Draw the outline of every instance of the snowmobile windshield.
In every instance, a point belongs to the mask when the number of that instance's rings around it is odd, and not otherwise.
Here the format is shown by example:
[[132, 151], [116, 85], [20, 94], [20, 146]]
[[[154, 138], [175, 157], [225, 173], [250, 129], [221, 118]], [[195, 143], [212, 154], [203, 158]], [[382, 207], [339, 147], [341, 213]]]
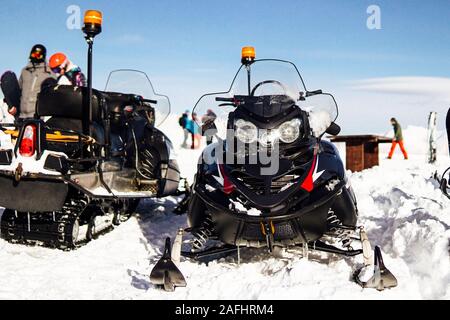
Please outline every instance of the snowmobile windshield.
[[[337, 105], [333, 96], [319, 91], [310, 93], [306, 88], [304, 81], [296, 65], [288, 61], [271, 59], [255, 60], [251, 65], [241, 65], [236, 74], [228, 91], [212, 93], [207, 94], [201, 97], [193, 109], [193, 114], [196, 114], [197, 124], [201, 127], [209, 119], [208, 115], [214, 114], [218, 134], [222, 139], [226, 134], [228, 114], [233, 111], [239, 106], [253, 99], [270, 97], [269, 101], [275, 101], [279, 107], [279, 101], [283, 101], [288, 104], [295, 105], [309, 113], [312, 130], [312, 134], [318, 137], [322, 136], [331, 124], [337, 119], [338, 111]], [[272, 104], [268, 104], [269, 109]]]
[[159, 127], [165, 122], [169, 115], [171, 110], [171, 106], [169, 98], [165, 95], [157, 94], [154, 89], [152, 83], [146, 73], [135, 70], [115, 70], [110, 73], [106, 86], [105, 91], [110, 92], [115, 92], [127, 94], [132, 94], [142, 96], [144, 99], [153, 100], [158, 103], [152, 106], [155, 108], [156, 122], [156, 126]]

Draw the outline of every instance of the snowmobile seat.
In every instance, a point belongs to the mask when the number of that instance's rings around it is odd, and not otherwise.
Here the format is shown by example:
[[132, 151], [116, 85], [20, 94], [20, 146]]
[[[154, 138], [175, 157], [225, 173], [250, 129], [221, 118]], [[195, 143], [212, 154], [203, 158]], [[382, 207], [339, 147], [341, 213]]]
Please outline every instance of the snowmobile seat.
[[[50, 128], [70, 130], [82, 133], [83, 105], [84, 100], [88, 93], [88, 88], [84, 87], [55, 85], [44, 88], [39, 95], [36, 107], [36, 117], [52, 117], [46, 123]], [[113, 112], [120, 112], [123, 108], [136, 102], [135, 95], [110, 92], [102, 92], [97, 90], [93, 90], [92, 105], [92, 118], [93, 138], [100, 144], [104, 144], [105, 140], [105, 132], [102, 124], [103, 114]], [[113, 156], [123, 156], [123, 143], [115, 134], [111, 135]], [[58, 146], [53, 146], [57, 151], [61, 151]], [[63, 149], [65, 151], [66, 145]], [[103, 106], [101, 101], [104, 102]]]
[[[69, 130], [79, 133], [83, 131], [82, 121], [83, 117], [83, 104], [84, 100], [88, 95], [88, 88], [83, 87], [54, 85], [43, 88], [41, 92], [38, 96], [38, 100], [36, 106], [35, 114], [36, 118], [51, 117], [46, 123], [48, 127], [56, 129]], [[104, 131], [101, 125], [102, 121], [102, 114], [100, 106], [100, 94], [95, 90], [93, 90], [92, 106], [93, 132], [93, 138], [100, 144], [104, 144]], [[63, 152], [76, 158], [79, 153], [79, 147], [78, 143], [66, 143], [52, 142], [47, 145], [47, 149], [59, 152]]]
[[[44, 88], [39, 95], [36, 107], [36, 117], [47, 117], [77, 120], [82, 121], [83, 117], [83, 101], [88, 95], [88, 87], [63, 86], [57, 85]], [[92, 120], [101, 123], [102, 118], [101, 115], [101, 110], [99, 102], [100, 93], [93, 89], [92, 106]]]
[[[36, 115], [38, 118], [43, 117], [51, 117], [57, 119], [64, 119], [63, 123], [72, 125], [77, 122], [68, 120], [77, 120], [81, 122], [83, 119], [83, 101], [88, 95], [88, 88], [84, 87], [68, 86], [57, 85], [44, 88], [39, 95], [36, 107]], [[134, 103], [133, 99], [134, 95], [93, 90], [92, 105], [92, 120], [98, 124], [102, 124], [103, 116], [102, 107], [100, 101], [105, 101], [105, 112], [107, 113], [117, 109], [121, 110], [126, 106]], [[81, 128], [81, 124], [74, 127]], [[65, 127], [63, 129], [69, 129]]]

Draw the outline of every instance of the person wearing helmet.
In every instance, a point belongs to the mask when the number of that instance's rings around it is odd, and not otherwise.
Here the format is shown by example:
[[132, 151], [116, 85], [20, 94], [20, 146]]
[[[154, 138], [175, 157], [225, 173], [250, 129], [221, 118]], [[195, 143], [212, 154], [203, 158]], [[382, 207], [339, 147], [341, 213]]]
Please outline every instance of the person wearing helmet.
[[81, 87], [86, 87], [86, 79], [80, 68], [74, 64], [69, 60], [65, 54], [61, 53], [55, 53], [50, 59], [49, 64], [52, 71], [54, 73], [58, 76], [58, 84], [63, 85], [69, 85]]
[[31, 50], [29, 58], [29, 62], [22, 71], [19, 80], [19, 85], [21, 89], [20, 115], [17, 115], [17, 108], [14, 107], [9, 110], [9, 113], [14, 116], [19, 116], [19, 118], [30, 118], [34, 117], [37, 97], [42, 88], [43, 84], [47, 83], [52, 80], [55, 82], [56, 78], [52, 73], [46, 62], [46, 47], [40, 44], [36, 44]]

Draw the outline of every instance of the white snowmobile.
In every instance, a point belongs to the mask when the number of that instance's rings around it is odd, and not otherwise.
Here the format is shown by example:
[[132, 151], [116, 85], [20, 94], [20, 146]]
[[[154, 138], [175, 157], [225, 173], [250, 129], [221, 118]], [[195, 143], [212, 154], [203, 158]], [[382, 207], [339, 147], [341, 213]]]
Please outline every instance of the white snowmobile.
[[[131, 70], [119, 70], [111, 73], [104, 92], [92, 89], [92, 48], [94, 36], [101, 32], [101, 14], [89, 11], [84, 29], [89, 46], [89, 84], [87, 88], [54, 85], [44, 88], [39, 95], [34, 119], [28, 119], [16, 124], [0, 126], [2, 141], [0, 152], [0, 207], [6, 208], [1, 217], [1, 236], [8, 241], [29, 244], [37, 243], [62, 249], [72, 249], [127, 219], [142, 199], [181, 194], [178, 190], [180, 175], [171, 142], [158, 128], [170, 114], [170, 100], [165, 96], [156, 94], [150, 81], [145, 73]], [[41, 119], [50, 117], [46, 123]]]
[[[237, 253], [239, 259], [241, 248], [266, 248], [272, 253], [291, 248], [301, 248], [300, 252], [306, 258], [310, 249], [349, 257], [363, 255], [365, 267], [371, 266], [374, 260], [375, 276], [365, 282], [360, 279], [361, 268], [354, 275], [355, 281], [365, 288], [375, 288], [380, 290], [397, 286], [397, 280], [384, 265], [380, 248], [376, 247], [374, 258], [366, 232], [357, 225], [358, 213], [355, 196], [346, 176], [343, 164], [335, 147], [322, 139], [325, 134], [338, 135], [341, 129], [335, 122], [339, 113], [334, 97], [321, 91], [308, 91], [296, 66], [288, 61], [272, 59], [255, 60], [255, 50], [250, 47], [243, 50], [242, 63], [228, 92], [205, 94], [197, 103], [193, 112], [201, 114], [216, 105], [214, 116], [204, 119], [203, 128], [206, 134], [215, 133], [219, 142], [206, 148], [200, 160], [189, 203], [188, 214], [189, 229], [179, 231], [172, 249], [168, 238], [163, 258], [156, 264], [151, 274], [151, 282], [169, 291], [187, 284], [179, 269], [180, 256], [197, 260]], [[181, 253], [183, 234], [188, 234], [192, 237], [187, 242], [188, 250]], [[262, 160], [264, 155], [270, 155], [270, 162]], [[273, 165], [277, 168], [273, 171], [267, 170]], [[353, 247], [356, 241], [360, 249]]]

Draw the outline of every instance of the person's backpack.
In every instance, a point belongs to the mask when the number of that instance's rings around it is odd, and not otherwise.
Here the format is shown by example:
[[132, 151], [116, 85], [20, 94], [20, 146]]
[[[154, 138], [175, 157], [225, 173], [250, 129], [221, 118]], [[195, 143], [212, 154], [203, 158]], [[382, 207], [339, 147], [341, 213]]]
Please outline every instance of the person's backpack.
[[183, 116], [179, 118], [179, 123], [180, 127], [182, 127], [184, 129], [186, 125], [186, 120], [184, 116]]

